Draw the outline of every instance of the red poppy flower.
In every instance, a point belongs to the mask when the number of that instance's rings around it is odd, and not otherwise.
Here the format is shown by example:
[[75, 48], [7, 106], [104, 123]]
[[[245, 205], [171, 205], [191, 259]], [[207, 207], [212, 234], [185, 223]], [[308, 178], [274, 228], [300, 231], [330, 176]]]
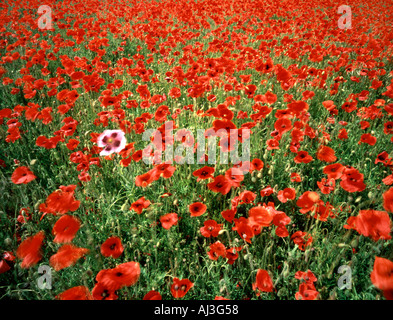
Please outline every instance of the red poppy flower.
[[72, 151], [76, 149], [80, 142], [78, 140], [74, 139], [69, 139], [68, 143], [66, 145], [68, 149]]
[[57, 221], [53, 227], [52, 232], [53, 235], [55, 235], [53, 242], [58, 243], [67, 243], [72, 241], [78, 231], [80, 227], [80, 220], [76, 217], [74, 217], [69, 215], [65, 215], [61, 217], [57, 220]]
[[390, 160], [389, 155], [386, 151], [384, 151], [378, 154], [376, 159], [375, 160], [374, 164], [380, 163], [387, 164], [389, 161]]
[[238, 251], [242, 250], [242, 247], [231, 247], [226, 250], [226, 253], [227, 263], [231, 265], [237, 260], [239, 256]]
[[144, 196], [139, 199], [131, 204], [130, 210], [134, 210], [137, 214], [141, 214], [143, 210], [150, 206], [151, 202], [148, 200], [146, 200]]
[[45, 236], [44, 232], [41, 231], [33, 236], [27, 238], [21, 243], [17, 249], [16, 254], [17, 258], [23, 259], [21, 266], [23, 268], [29, 268], [33, 266], [39, 262], [42, 258], [42, 254], [40, 250]]
[[73, 265], [82, 257], [89, 252], [89, 250], [85, 248], [80, 248], [75, 246], [71, 244], [66, 244], [64, 245], [58, 249], [57, 253], [51, 256], [49, 260], [50, 265], [57, 271], [69, 267]]
[[272, 187], [270, 186], [269, 186], [265, 188], [261, 190], [260, 189], [260, 194], [262, 197], [266, 197], [274, 193], [274, 191]]
[[328, 175], [328, 179], [340, 179], [345, 168], [342, 164], [338, 163], [334, 164], [328, 165], [323, 169], [323, 173]]
[[200, 233], [201, 231], [202, 236], [209, 238], [210, 237], [217, 237], [221, 228], [222, 224], [218, 224], [215, 220], [213, 220], [209, 219], [211, 220], [207, 220], [204, 222], [204, 226], [200, 228]]
[[110, 291], [115, 291], [125, 286], [130, 286], [135, 284], [138, 280], [141, 272], [139, 262], [127, 262], [118, 265], [111, 269], [106, 269], [102, 270], [97, 274], [96, 279], [97, 282], [102, 283], [105, 288]]
[[76, 286], [65, 291], [56, 296], [57, 299], [62, 300], [93, 300], [93, 297], [90, 292], [88, 288], [84, 286]]
[[148, 292], [143, 298], [143, 300], [162, 300], [162, 297], [160, 293], [154, 290], [152, 290]]
[[385, 123], [384, 124], [384, 133], [387, 134], [393, 134], [393, 121], [389, 121]]
[[221, 212], [222, 217], [227, 221], [231, 223], [232, 223], [233, 220], [236, 213], [236, 210], [234, 209], [228, 209], [230, 210], [225, 210]]
[[292, 182], [301, 182], [302, 180], [301, 176], [298, 173], [295, 172], [291, 173], [291, 174], [290, 178]]
[[392, 174], [388, 176], [383, 179], [382, 178], [382, 182], [386, 185], [392, 185], [393, 183], [393, 174]]
[[116, 294], [116, 290], [110, 289], [109, 289], [101, 282], [97, 282], [94, 287], [92, 291], [92, 295], [95, 301], [96, 300], [117, 300], [118, 298], [118, 296]]
[[240, 237], [244, 240], [249, 243], [251, 243], [251, 240], [254, 236], [254, 230], [249, 220], [243, 217], [238, 218], [240, 219], [234, 219], [235, 226], [231, 229], [237, 231]]
[[305, 283], [301, 283], [299, 286], [299, 291], [295, 293], [295, 298], [298, 300], [314, 300], [318, 298], [319, 292], [315, 290], [315, 286], [306, 282]]
[[215, 296], [214, 300], [230, 300], [230, 299], [220, 296]]
[[151, 170], [152, 176], [153, 174], [153, 179], [157, 179], [160, 177], [167, 179], [171, 177], [176, 169], [176, 167], [172, 166], [169, 164], [160, 164], [156, 166]]
[[39, 210], [45, 214], [49, 213], [54, 214], [64, 214], [70, 211], [75, 211], [80, 207], [80, 202], [74, 198], [74, 191], [77, 185], [70, 185], [68, 186], [60, 186], [59, 189], [51, 193], [47, 198], [45, 203], [39, 205]]
[[248, 204], [253, 203], [257, 196], [258, 195], [253, 192], [248, 190], [244, 190], [239, 196], [239, 205], [244, 204]]
[[231, 189], [231, 184], [226, 176], [222, 175], [218, 175], [220, 176], [215, 177], [213, 181], [207, 184], [208, 189], [214, 192], [220, 193], [224, 195], [228, 194]]
[[10, 270], [11, 268], [9, 264], [4, 260], [1, 260], [0, 263], [0, 274], [4, 273]]
[[294, 200], [296, 196], [296, 192], [294, 188], [286, 188], [278, 192], [277, 196], [279, 201], [283, 203], [285, 203], [289, 200]]
[[201, 180], [210, 179], [208, 178], [213, 178], [214, 168], [206, 166], [203, 167], [193, 172], [193, 176], [197, 177], [197, 182], [199, 182]]
[[374, 265], [373, 270], [370, 275], [371, 280], [374, 285], [379, 289], [385, 291], [389, 291], [393, 290], [393, 262], [387, 259], [380, 257], [375, 257]]
[[322, 161], [329, 162], [333, 162], [337, 160], [337, 158], [333, 149], [327, 146], [322, 146], [324, 145], [320, 146], [316, 154], [317, 158]]
[[361, 191], [365, 190], [366, 186], [363, 180], [363, 174], [360, 173], [357, 169], [353, 168], [345, 168], [341, 177], [341, 179], [340, 186], [345, 190], [352, 193], [355, 192], [361, 192]]
[[180, 279], [175, 277], [173, 280], [173, 284], [171, 286], [170, 291], [174, 298], [181, 298], [185, 296], [186, 294], [194, 285], [189, 279], [184, 279], [180, 280]]
[[136, 177], [135, 180], [135, 185], [139, 187], [146, 187], [154, 181], [154, 175], [150, 172], [146, 172], [148, 173], [145, 173]]
[[244, 180], [244, 176], [243, 171], [237, 168], [230, 168], [225, 172], [225, 176], [227, 179], [227, 180], [231, 187], [236, 187], [234, 188], [240, 187], [240, 183]]
[[300, 151], [296, 153], [298, 154], [297, 155], [294, 159], [295, 162], [298, 163], [308, 163], [314, 160], [313, 159], [310, 155], [309, 155], [307, 151]]
[[191, 217], [197, 217], [202, 215], [206, 212], [207, 208], [208, 207], [204, 204], [200, 202], [196, 202], [190, 205], [189, 206], [189, 210], [191, 214]]
[[305, 247], [310, 246], [312, 242], [313, 239], [311, 235], [305, 232], [301, 231], [296, 231], [291, 237], [291, 241], [292, 239], [294, 243], [297, 244], [300, 250], [305, 251]]
[[251, 163], [250, 173], [251, 173], [255, 170], [260, 171], [264, 168], [264, 162], [260, 159], [256, 158], [252, 160]]
[[380, 211], [374, 210], [368, 209], [370, 210], [360, 210], [358, 216], [348, 218], [347, 223], [344, 227], [346, 229], [353, 229], [364, 236], [369, 237], [375, 241], [382, 239], [387, 240], [391, 239], [391, 231], [392, 223], [388, 213], [384, 211]]
[[323, 178], [321, 181], [317, 181], [317, 184], [323, 194], [329, 194], [334, 190], [335, 186], [335, 179], [332, 178], [328, 179]]
[[346, 129], [344, 128], [343, 128], [339, 130], [339, 133], [337, 137], [338, 139], [343, 140], [348, 139], [348, 134]]
[[256, 224], [263, 227], [268, 227], [271, 223], [273, 219], [273, 213], [269, 210], [266, 208], [262, 206], [258, 206], [250, 209], [248, 213], [249, 217], [249, 222], [251, 225]]
[[280, 134], [281, 135], [286, 132], [291, 130], [292, 129], [292, 125], [291, 120], [290, 120], [286, 118], [280, 118], [275, 122], [274, 127]]
[[168, 230], [169, 229], [173, 226], [178, 224], [178, 215], [175, 213], [169, 213], [160, 217], [160, 221], [162, 225], [163, 228]]
[[212, 260], [218, 260], [219, 257], [221, 257], [225, 258], [226, 256], [226, 249], [224, 245], [219, 241], [216, 241], [216, 242], [212, 244], [209, 246], [208, 257]]
[[362, 134], [361, 138], [358, 143], [358, 144], [365, 143], [370, 145], [373, 146], [376, 144], [377, 140], [377, 138], [368, 133], [364, 134]]
[[393, 187], [392, 187], [383, 194], [383, 206], [386, 211], [391, 212], [393, 213]]
[[301, 207], [300, 212], [304, 214], [310, 211], [314, 211], [316, 209], [316, 205], [319, 199], [319, 196], [316, 192], [312, 191], [305, 191], [299, 198], [296, 203], [297, 206]]
[[26, 184], [36, 179], [36, 177], [33, 173], [28, 167], [22, 166], [21, 167], [17, 167], [14, 171], [11, 177], [12, 182], [15, 184]]
[[120, 238], [115, 236], [111, 236], [113, 237], [110, 237], [102, 244], [100, 249], [103, 256], [107, 257], [111, 257], [115, 259], [119, 257], [120, 257], [124, 250]]
[[252, 284], [252, 289], [255, 290], [253, 291], [258, 290], [262, 292], [272, 292], [273, 290], [273, 282], [269, 274], [266, 270], [260, 269], [258, 269], [256, 277], [256, 281]]

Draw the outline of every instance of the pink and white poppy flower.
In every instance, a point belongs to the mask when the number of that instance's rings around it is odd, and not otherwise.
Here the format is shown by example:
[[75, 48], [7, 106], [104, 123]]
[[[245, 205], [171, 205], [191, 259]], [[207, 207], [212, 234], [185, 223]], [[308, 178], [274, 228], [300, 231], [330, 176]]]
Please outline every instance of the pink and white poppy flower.
[[125, 133], [121, 130], [105, 130], [97, 139], [97, 143], [98, 147], [103, 148], [103, 149], [100, 153], [101, 156], [105, 156], [109, 155], [113, 153], [118, 153], [125, 148], [126, 144], [126, 142]]

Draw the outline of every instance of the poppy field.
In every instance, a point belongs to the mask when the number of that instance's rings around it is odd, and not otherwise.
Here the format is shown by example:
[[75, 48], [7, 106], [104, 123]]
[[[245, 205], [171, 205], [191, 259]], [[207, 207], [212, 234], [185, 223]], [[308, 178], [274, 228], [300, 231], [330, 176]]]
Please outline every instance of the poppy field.
[[316, 300], [393, 300], [393, 255], [392, 236], [393, 190], [393, 2], [376, 0], [325, 1], [279, 0], [165, 0], [161, 1], [117, 0], [9, 1], [0, 3], [0, 300]]

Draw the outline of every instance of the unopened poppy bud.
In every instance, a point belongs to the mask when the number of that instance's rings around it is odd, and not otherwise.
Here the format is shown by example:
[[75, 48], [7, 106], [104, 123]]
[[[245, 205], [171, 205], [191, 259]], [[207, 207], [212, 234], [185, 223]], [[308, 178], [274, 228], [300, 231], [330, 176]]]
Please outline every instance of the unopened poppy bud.
[[94, 242], [94, 238], [90, 236], [87, 238], [87, 243], [90, 247]]
[[258, 178], [262, 178], [263, 175], [262, 172], [258, 172], [257, 177]]
[[280, 288], [282, 289], [278, 290], [277, 295], [279, 297], [286, 297], [288, 294], [288, 292], [286, 288]]
[[357, 203], [361, 201], [362, 199], [362, 198], [360, 195], [357, 199], [356, 197], [355, 203]]
[[257, 180], [256, 177], [252, 177], [251, 180], [254, 184]]
[[356, 248], [357, 248], [357, 247], [359, 243], [359, 239], [358, 237], [354, 239], [353, 239], [350, 244], [352, 246], [350, 247]]
[[12, 240], [10, 238], [6, 238], [4, 241], [4, 243], [6, 246], [10, 246], [12, 244]]
[[329, 300], [336, 300], [337, 296], [337, 293], [335, 289], [333, 290], [332, 290], [329, 296]]
[[177, 206], [178, 204], [178, 199], [176, 199], [173, 201], [173, 205]]
[[311, 251], [312, 250], [308, 249], [305, 251], [305, 262], [309, 262], [308, 261]]
[[34, 159], [30, 161], [30, 166], [32, 166], [36, 163], [37, 159]]
[[35, 209], [38, 209], [40, 205], [43, 201], [39, 200], [34, 206]]
[[221, 229], [223, 230], [220, 230], [218, 234], [221, 235], [227, 231], [225, 229]]
[[289, 266], [287, 262], [285, 260], [283, 269], [282, 274], [282, 275], [285, 279], [286, 278], [288, 277], [290, 272], [289, 271]]
[[371, 199], [373, 199], [375, 197], [373, 193], [373, 192], [370, 191], [368, 194], [368, 198]]
[[126, 210], [128, 207], [128, 203], [126, 202], [122, 205], [121, 210], [122, 211], [126, 211]]
[[149, 219], [153, 219], [154, 217], [154, 213], [153, 212], [149, 210], [146, 214], [145, 216]]

